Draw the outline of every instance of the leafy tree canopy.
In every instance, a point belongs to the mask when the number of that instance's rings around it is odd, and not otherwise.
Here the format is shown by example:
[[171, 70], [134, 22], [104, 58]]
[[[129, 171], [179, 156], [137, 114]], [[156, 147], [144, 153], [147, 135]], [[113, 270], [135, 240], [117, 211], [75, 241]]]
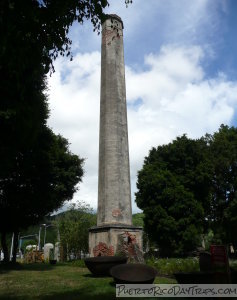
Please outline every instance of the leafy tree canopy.
[[12, 231], [21, 227], [26, 227], [37, 222], [45, 216], [61, 206], [66, 200], [70, 200], [76, 190], [77, 183], [81, 181], [83, 173], [82, 165], [84, 160], [75, 155], [71, 154], [67, 140], [60, 136], [55, 135], [51, 130], [45, 127], [41, 134], [39, 135], [36, 143], [19, 157], [18, 156], [17, 168], [2, 184], [1, 206], [0, 215], [0, 226], [1, 230]]
[[88, 231], [91, 226], [96, 225], [96, 216], [93, 212], [89, 205], [87, 205], [83, 202], [78, 202], [73, 204], [72, 204], [69, 210], [63, 213], [56, 216], [55, 223], [59, 229], [60, 235], [60, 241], [64, 251], [64, 256], [68, 256], [72, 253], [74, 257], [81, 258], [81, 252], [88, 253]]
[[213, 136], [208, 136], [208, 142], [210, 146], [211, 157], [214, 170], [212, 179], [211, 196], [211, 229], [214, 231], [216, 239], [220, 240], [225, 243], [232, 243], [236, 249], [237, 245], [236, 231], [237, 225], [237, 150], [237, 128], [222, 125], [218, 132], [214, 133]]
[[143, 209], [145, 217], [144, 219], [145, 229], [151, 239], [157, 243], [162, 255], [182, 255], [194, 249], [200, 242], [201, 234], [211, 229], [214, 234], [214, 240], [224, 243], [230, 243], [237, 245], [235, 236], [237, 203], [236, 181], [237, 175], [237, 128], [222, 125], [218, 131], [212, 135], [208, 135], [196, 140], [190, 139], [185, 135], [179, 137], [170, 144], [151, 149], [149, 156], [145, 158], [143, 167], [138, 174], [136, 201], [139, 208]]
[[[108, 5], [107, 0], [68, 0], [64, 1], [56, 0], [27, 0], [23, 1], [11, 0], [1, 0], [0, 17], [1, 28], [4, 34], [1, 39], [1, 57], [12, 58], [6, 62], [14, 67], [13, 63], [18, 63], [18, 66], [23, 69], [29, 63], [23, 61], [32, 60], [33, 62], [40, 53], [43, 58], [43, 64], [47, 73], [49, 68], [53, 66], [53, 62], [59, 54], [70, 56], [70, 51], [71, 41], [67, 35], [70, 27], [75, 20], [82, 24], [85, 19], [90, 19], [94, 27], [94, 30], [99, 30], [100, 26], [100, 22], [104, 17], [103, 9]], [[19, 52], [17, 56], [15, 54], [16, 48]]]
[[80, 23], [87, 19], [91, 20], [95, 31], [99, 30], [100, 22], [105, 17], [103, 10], [108, 4], [107, 0], [67, 0], [63, 1], [55, 0], [1, 0], [0, 5], [0, 26], [1, 30], [0, 49], [0, 94], [1, 98], [0, 105], [0, 154], [1, 158], [0, 173], [0, 229], [3, 248], [6, 250], [6, 233], [12, 230], [18, 231], [20, 227], [24, 227], [34, 222], [58, 207], [66, 200], [71, 199], [75, 189], [75, 184], [81, 180], [82, 172], [82, 160], [69, 152], [67, 140], [55, 135], [47, 128], [47, 119], [49, 115], [46, 92], [47, 87], [46, 74], [50, 71], [54, 71], [53, 62], [60, 55], [71, 56], [71, 41], [68, 36], [69, 28], [75, 20]]

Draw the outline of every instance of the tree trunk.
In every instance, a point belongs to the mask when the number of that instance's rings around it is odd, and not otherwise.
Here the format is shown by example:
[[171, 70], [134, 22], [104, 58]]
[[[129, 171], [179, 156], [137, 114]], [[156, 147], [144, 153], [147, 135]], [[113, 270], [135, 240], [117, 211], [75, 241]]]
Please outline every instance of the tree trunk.
[[1, 243], [4, 255], [4, 259], [3, 261], [8, 263], [9, 261], [9, 254], [7, 245], [6, 240], [6, 232], [1, 232]]
[[18, 245], [18, 236], [19, 232], [18, 231], [14, 231], [14, 235], [13, 246], [13, 253], [12, 262], [15, 263], [16, 263], [16, 257]]

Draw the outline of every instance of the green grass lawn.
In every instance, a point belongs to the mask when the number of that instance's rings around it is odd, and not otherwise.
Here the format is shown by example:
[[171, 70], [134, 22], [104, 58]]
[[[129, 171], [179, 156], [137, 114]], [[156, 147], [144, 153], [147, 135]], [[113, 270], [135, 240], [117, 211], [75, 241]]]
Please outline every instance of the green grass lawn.
[[[13, 268], [7, 268], [0, 265], [0, 299], [81, 299], [104, 299], [116, 299], [115, 292], [115, 287], [112, 278], [108, 277], [102, 278], [93, 277], [87, 268], [81, 267], [76, 264], [68, 263], [63, 263], [52, 266], [48, 264], [39, 264], [21, 264]], [[162, 277], [157, 277], [154, 283], [177, 283], [174, 279]]]

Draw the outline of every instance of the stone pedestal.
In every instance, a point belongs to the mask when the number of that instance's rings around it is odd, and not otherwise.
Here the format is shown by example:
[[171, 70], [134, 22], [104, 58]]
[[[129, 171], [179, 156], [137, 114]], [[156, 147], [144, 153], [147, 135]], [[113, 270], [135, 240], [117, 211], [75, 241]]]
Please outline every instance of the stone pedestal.
[[89, 243], [90, 247], [89, 252], [91, 257], [98, 256], [111, 256], [118, 255], [127, 256], [130, 261], [143, 262], [142, 243], [142, 228], [133, 226], [114, 224], [110, 225], [98, 226], [92, 227], [89, 231]]

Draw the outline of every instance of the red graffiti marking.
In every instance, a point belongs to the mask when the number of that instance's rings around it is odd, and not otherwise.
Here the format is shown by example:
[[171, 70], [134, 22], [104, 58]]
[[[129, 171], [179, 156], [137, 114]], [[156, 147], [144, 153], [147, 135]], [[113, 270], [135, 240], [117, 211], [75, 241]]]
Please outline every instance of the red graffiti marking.
[[112, 215], [113, 217], [117, 217], [121, 215], [122, 215], [121, 210], [119, 209], [115, 209], [112, 211]]
[[107, 41], [115, 35], [115, 31], [113, 30], [107, 30], [107, 29], [103, 32], [102, 39], [102, 43], [106, 43], [106, 41]]
[[112, 246], [107, 246], [106, 243], [100, 242], [99, 243], [99, 244], [93, 248], [93, 253], [95, 257], [98, 256], [113, 256], [114, 254], [114, 247]]
[[105, 29], [102, 35], [102, 44], [106, 44], [104, 43], [108, 42], [107, 45], [111, 45], [111, 42], [116, 38], [120, 39], [120, 35], [116, 29], [111, 30]]
[[127, 254], [127, 256], [131, 257], [135, 257], [136, 255], [136, 249], [139, 248], [137, 244], [136, 237], [136, 235], [131, 233], [127, 231], [125, 231], [122, 235], [122, 240], [123, 242], [121, 246], [122, 246], [122, 251]]

